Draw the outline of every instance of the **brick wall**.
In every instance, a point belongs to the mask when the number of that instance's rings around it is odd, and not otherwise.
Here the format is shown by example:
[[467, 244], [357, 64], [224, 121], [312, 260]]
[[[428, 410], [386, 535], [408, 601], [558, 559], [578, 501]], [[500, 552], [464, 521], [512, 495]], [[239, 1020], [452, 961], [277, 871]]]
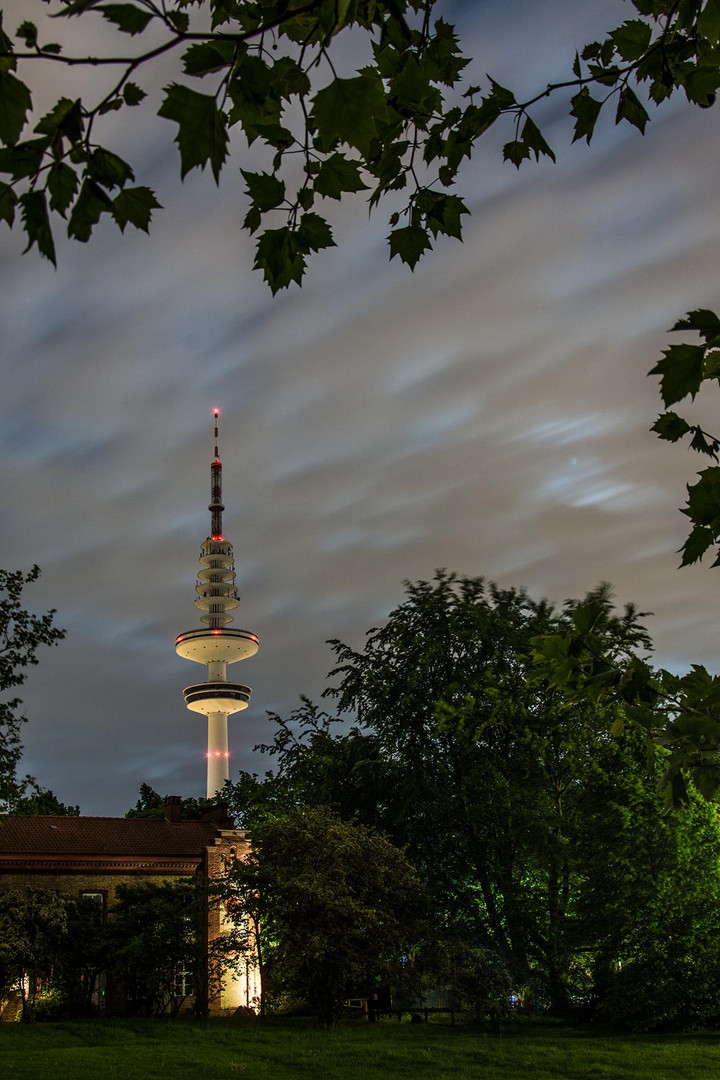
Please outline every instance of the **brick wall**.
[[106, 897], [106, 903], [111, 906], [115, 899], [117, 887], [122, 884], [136, 885], [144, 880], [158, 884], [177, 881], [188, 876], [187, 874], [149, 874], [136, 871], [130, 871], [125, 873], [69, 873], [65, 872], [24, 874], [18, 873], [3, 873], [0, 879], [0, 888], [6, 890], [26, 888], [52, 890], [60, 895], [77, 896], [84, 892], [102, 892]]

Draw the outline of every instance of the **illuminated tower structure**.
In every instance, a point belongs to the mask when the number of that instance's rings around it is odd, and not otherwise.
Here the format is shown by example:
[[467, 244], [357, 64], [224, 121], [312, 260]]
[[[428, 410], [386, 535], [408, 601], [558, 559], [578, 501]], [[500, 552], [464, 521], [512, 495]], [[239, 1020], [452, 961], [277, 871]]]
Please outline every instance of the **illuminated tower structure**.
[[256, 654], [258, 647], [258, 637], [249, 631], [229, 628], [234, 617], [229, 613], [239, 606], [232, 544], [223, 537], [222, 516], [222, 467], [219, 456], [219, 409], [214, 411], [214, 458], [211, 464], [211, 533], [202, 545], [199, 561], [201, 565], [197, 578], [195, 607], [204, 612], [200, 620], [206, 627], [181, 633], [176, 640], [176, 653], [183, 658], [207, 665], [207, 681], [186, 687], [183, 693], [188, 709], [206, 716], [208, 723], [207, 777], [207, 797], [212, 798], [229, 777], [228, 716], [247, 708], [251, 693], [249, 686], [227, 681], [227, 666]]

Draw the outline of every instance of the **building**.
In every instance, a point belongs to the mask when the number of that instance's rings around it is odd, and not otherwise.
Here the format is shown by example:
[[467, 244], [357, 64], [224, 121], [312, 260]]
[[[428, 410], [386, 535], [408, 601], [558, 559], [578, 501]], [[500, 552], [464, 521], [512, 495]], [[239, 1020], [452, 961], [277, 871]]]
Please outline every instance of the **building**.
[[[229, 864], [246, 856], [251, 844], [244, 830], [235, 829], [223, 806], [214, 807], [201, 821], [180, 820], [180, 796], [166, 797], [164, 819], [137, 819], [38, 815], [33, 817], [0, 816], [0, 889], [48, 889], [61, 896], [88, 897], [97, 901], [105, 913], [114, 903], [118, 885], [175, 882], [201, 874], [218, 881]], [[219, 988], [213, 992], [208, 1004], [211, 1012], [220, 1013], [255, 1007], [260, 990], [253, 957], [248, 957], [236, 973], [225, 973]], [[224, 909], [213, 906], [207, 913], [207, 940], [209, 944], [224, 931]], [[122, 1010], [121, 991], [115, 987], [114, 1008]]]
[[31, 817], [0, 816], [0, 882], [3, 888], [17, 888], [29, 885], [54, 891], [62, 895], [91, 895], [106, 909], [114, 902], [118, 884], [136, 884], [140, 880], [160, 882], [181, 880], [202, 873], [211, 878], [218, 877], [231, 851], [241, 856], [249, 846], [245, 832], [235, 829], [222, 807], [217, 807], [201, 821], [180, 820], [180, 798], [170, 796], [165, 801], [165, 815], [162, 820], [38, 815]]

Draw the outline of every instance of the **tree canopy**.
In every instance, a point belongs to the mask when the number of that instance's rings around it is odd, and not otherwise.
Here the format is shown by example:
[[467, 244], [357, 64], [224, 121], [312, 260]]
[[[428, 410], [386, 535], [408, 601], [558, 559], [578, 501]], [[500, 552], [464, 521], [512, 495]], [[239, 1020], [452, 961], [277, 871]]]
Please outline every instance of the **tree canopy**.
[[365, 995], [403, 974], [403, 957], [410, 953], [426, 933], [424, 892], [405, 854], [380, 834], [359, 822], [345, 821], [325, 806], [292, 807], [283, 815], [268, 819], [255, 830], [252, 856], [233, 867], [228, 878], [229, 896], [244, 899], [230, 907], [240, 921], [253, 918], [264, 997], [267, 993], [269, 971], [275, 995], [282, 993], [307, 1006], [324, 1026], [333, 1027], [348, 996]]
[[[192, 170], [208, 168], [216, 182], [230, 160], [243, 157], [250, 144], [262, 149], [266, 168], [242, 169], [248, 199], [243, 228], [257, 235], [255, 263], [273, 292], [301, 281], [309, 255], [335, 244], [322, 204], [363, 192], [371, 208], [389, 200], [389, 250], [412, 268], [440, 235], [461, 238], [466, 205], [456, 187], [460, 168], [474, 154], [483, 135], [499, 124], [507, 136], [502, 157], [517, 167], [527, 160], [555, 156], [538, 124], [536, 107], [544, 98], [560, 96], [573, 121], [573, 139], [590, 142], [601, 114], [644, 132], [653, 108], [680, 91], [694, 106], [710, 107], [720, 84], [720, 0], [631, 0], [632, 16], [595, 43], [580, 42], [574, 59], [568, 58], [567, 77], [524, 100], [475, 67], [437, 0], [136, 0], [49, 0], [52, 16], [62, 19], [105, 20], [117, 33], [117, 48], [96, 55], [65, 49], [51, 38], [44, 12], [25, 2], [21, 25], [0, 30], [0, 171], [9, 178], [0, 186], [0, 217], [12, 227], [18, 215], [29, 245], [54, 262], [53, 217], [66, 218], [68, 235], [84, 243], [105, 214], [123, 231], [128, 224], [147, 231], [160, 204], [153, 189], [135, 182], [135, 168], [109, 146], [114, 113], [151, 107], [173, 126], [183, 178]], [[41, 118], [32, 114], [33, 68], [51, 65], [63, 92]], [[86, 66], [106, 74], [91, 99], [79, 97], [72, 72]], [[152, 100], [153, 67], [176, 57], [176, 68], [159, 101]]]
[[21, 1019], [26, 1022], [33, 1019], [39, 980], [49, 978], [63, 938], [67, 931], [68, 915], [65, 903], [54, 891], [45, 889], [5, 889], [0, 892], [0, 997], [10, 990], [16, 990], [20, 993], [22, 1006]]
[[[649, 639], [635, 608], [614, 613], [606, 586], [558, 611], [520, 591], [440, 572], [433, 581], [408, 583], [405, 601], [355, 650], [337, 641], [328, 695], [336, 699], [339, 715], [324, 713], [306, 701], [290, 719], [276, 718], [276, 737], [266, 748], [276, 765], [264, 778], [243, 776], [234, 789], [234, 811], [252, 831], [287, 814], [292, 805], [328, 805], [345, 820], [373, 825], [405, 850], [430, 898], [433, 932], [415, 955], [418, 978], [448, 980], [454, 986], [475, 988], [474, 1010], [488, 1017], [507, 1000], [507, 985], [533, 1008], [537, 1003], [563, 1016], [575, 1009], [642, 1028], [707, 1022], [715, 1016], [712, 994], [720, 987], [720, 966], [713, 955], [703, 976], [711, 990], [693, 1003], [682, 987], [697, 971], [698, 942], [720, 910], [720, 825], [716, 808], [689, 791], [685, 808], [663, 817], [658, 792], [670, 755], [629, 720], [619, 695], [597, 696], [588, 679], [571, 699], [551, 677], [563, 660], [545, 667], [536, 657], [537, 643], [563, 639], [594, 604], [602, 611], [595, 624], [596, 641], [618, 664], [647, 663]], [[659, 949], [656, 939], [672, 923], [673, 948]]]
[[[125, 818], [163, 819], [166, 813], [164, 797], [144, 781], [140, 786], [138, 799], [134, 807], [126, 812]], [[206, 812], [222, 800], [218, 796], [213, 799], [186, 797], [181, 799], [180, 808], [180, 817], [184, 820], [200, 820]]]
[[[37, 653], [40, 647], [55, 645], [65, 637], [65, 632], [54, 624], [55, 611], [51, 610], [41, 615], [35, 615], [24, 606], [23, 593], [26, 586], [37, 581], [40, 571], [36, 565], [29, 572], [0, 570], [0, 693], [6, 696], [0, 702], [0, 809], [13, 810], [20, 799], [20, 812], [35, 812], [31, 800], [45, 798], [45, 805], [60, 805], [51, 792], [43, 791], [30, 776], [21, 781], [17, 775], [17, 768], [22, 755], [21, 728], [27, 718], [20, 712], [22, 701], [17, 697], [6, 697], [7, 693], [23, 685], [27, 677], [27, 668], [38, 663]], [[71, 813], [77, 808], [69, 808]]]
[[128, 1012], [144, 1015], [175, 1015], [188, 995], [194, 994], [196, 1012], [207, 1008], [207, 915], [208, 883], [201, 876], [173, 882], [127, 884], [118, 886], [116, 901], [108, 915], [106, 934], [109, 966], [122, 985], [126, 999]]

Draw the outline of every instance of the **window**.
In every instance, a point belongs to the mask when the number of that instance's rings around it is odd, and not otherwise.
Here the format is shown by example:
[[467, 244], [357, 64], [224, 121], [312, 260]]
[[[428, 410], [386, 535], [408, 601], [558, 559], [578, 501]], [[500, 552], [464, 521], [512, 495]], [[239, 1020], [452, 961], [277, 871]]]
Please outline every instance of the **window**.
[[175, 978], [175, 993], [177, 997], [184, 999], [193, 995], [194, 990], [193, 983], [193, 974], [189, 960], [184, 959], [177, 962]]
[[96, 891], [81, 891], [80, 896], [84, 899], [91, 901], [96, 904], [101, 916], [104, 917], [106, 899], [106, 895], [104, 892]]

